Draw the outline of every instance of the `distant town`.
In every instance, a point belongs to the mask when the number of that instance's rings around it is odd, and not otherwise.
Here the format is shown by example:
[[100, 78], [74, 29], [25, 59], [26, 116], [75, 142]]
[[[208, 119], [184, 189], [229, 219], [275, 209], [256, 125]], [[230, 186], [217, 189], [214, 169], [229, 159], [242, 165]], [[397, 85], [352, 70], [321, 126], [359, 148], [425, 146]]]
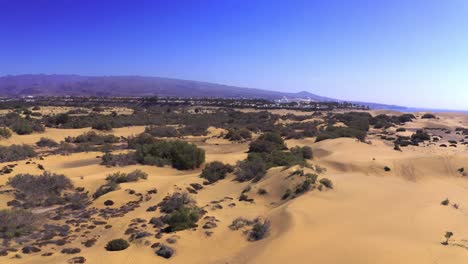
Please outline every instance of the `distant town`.
[[310, 100], [297, 100], [284, 98], [277, 100], [254, 99], [240, 98], [192, 98], [170, 97], [160, 97], [156, 96], [146, 97], [84, 97], [62, 96], [57, 97], [45, 96], [25, 96], [21, 97], [4, 97], [0, 98], [0, 108], [7, 108], [16, 105], [44, 105], [67, 106], [83, 106], [101, 104], [104, 106], [140, 105], [144, 106], [157, 105], [192, 106], [243, 108], [263, 109], [267, 110], [274, 109], [283, 109], [309, 111], [330, 111], [339, 109], [342, 110], [369, 110], [369, 106], [346, 102], [321, 102]]

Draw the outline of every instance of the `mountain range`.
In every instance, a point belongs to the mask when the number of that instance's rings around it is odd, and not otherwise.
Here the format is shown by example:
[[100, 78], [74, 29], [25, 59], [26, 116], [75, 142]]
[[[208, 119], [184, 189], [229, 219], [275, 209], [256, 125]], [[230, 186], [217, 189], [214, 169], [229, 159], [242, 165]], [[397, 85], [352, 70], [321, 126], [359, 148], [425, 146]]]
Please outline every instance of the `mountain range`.
[[[196, 81], [166, 78], [156, 77], [134, 76], [97, 76], [63, 75], [27, 74], [25, 75], [10, 75], [0, 77], [0, 96], [7, 97], [40, 96], [106, 96], [110, 97], [117, 96], [150, 96], [196, 98], [239, 98], [277, 100], [281, 99], [290, 100], [306, 100], [320, 102], [341, 102], [341, 100], [321, 96], [308, 92], [304, 91], [296, 93], [291, 93], [251, 88], [246, 88], [220, 84]], [[403, 107], [363, 102], [355, 102], [375, 108], [395, 109], [399, 110], [406, 109]]]

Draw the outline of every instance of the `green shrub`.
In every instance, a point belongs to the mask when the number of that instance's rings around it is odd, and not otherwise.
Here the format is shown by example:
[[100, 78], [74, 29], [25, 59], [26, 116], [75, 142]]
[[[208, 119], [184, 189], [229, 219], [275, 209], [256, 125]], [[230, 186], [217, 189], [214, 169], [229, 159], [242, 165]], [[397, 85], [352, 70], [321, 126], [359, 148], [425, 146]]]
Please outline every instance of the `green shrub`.
[[253, 225], [252, 229], [249, 233], [249, 241], [256, 241], [260, 240], [264, 238], [268, 235], [270, 228], [270, 221], [266, 219], [262, 222], [258, 221]]
[[276, 150], [282, 150], [286, 149], [286, 147], [284, 141], [281, 137], [279, 133], [273, 133], [269, 132], [262, 135], [256, 140], [250, 143], [249, 150], [249, 152], [260, 152], [258, 153], [265, 152], [270, 153]]
[[3, 146], [0, 146], [0, 162], [7, 162], [20, 160], [28, 158], [35, 157], [36, 153], [33, 148], [27, 145], [11, 145], [7, 147]]
[[37, 146], [42, 147], [57, 147], [59, 144], [55, 141], [51, 139], [43, 137], [42, 136], [38, 142], [36, 142], [36, 144]]
[[110, 182], [108, 183], [103, 185], [98, 188], [93, 195], [93, 198], [96, 199], [110, 192], [117, 190], [119, 187], [120, 186], [116, 183], [114, 182]]
[[174, 127], [166, 126], [150, 126], [145, 128], [145, 133], [147, 133], [153, 136], [158, 137], [178, 137], [179, 135], [178, 131]]
[[252, 133], [247, 129], [229, 129], [227, 134], [226, 134], [224, 138], [227, 139], [229, 139], [231, 141], [238, 141], [250, 139], [252, 138]]
[[324, 186], [327, 188], [332, 189], [333, 189], [333, 185], [332, 181], [327, 178], [321, 178], [319, 182]]
[[183, 207], [163, 217], [163, 221], [169, 226], [168, 229], [171, 232], [183, 230], [198, 226], [196, 224], [200, 218], [200, 213], [198, 208], [191, 208]]
[[147, 179], [148, 174], [142, 171], [137, 169], [129, 173], [124, 173], [118, 172], [108, 175], [106, 179], [109, 182], [113, 182], [119, 184], [119, 183], [132, 182], [138, 181], [140, 179]]
[[101, 120], [97, 120], [99, 121], [94, 122], [91, 127], [94, 129], [104, 131], [109, 131], [113, 129], [113, 127], [111, 123], [107, 121]]
[[40, 106], [35, 106], [31, 108], [33, 109], [31, 110], [36, 111], [41, 110]]
[[171, 164], [175, 168], [181, 170], [185, 170], [198, 168], [205, 161], [205, 151], [192, 144], [178, 140], [173, 141], [158, 141], [151, 144], [147, 144], [137, 147], [136, 156], [137, 161], [143, 164], [161, 166], [167, 164]]
[[174, 193], [170, 196], [166, 197], [159, 205], [160, 211], [164, 213], [172, 213], [172, 212], [180, 209], [186, 207], [191, 207], [195, 205], [195, 201], [192, 199], [188, 193], [181, 193], [175, 192], [177, 193]]
[[247, 159], [238, 163], [237, 171], [236, 169], [235, 174], [235, 180], [242, 182], [250, 180], [258, 181], [263, 178], [266, 173], [267, 169], [267, 165], [264, 160], [257, 155], [254, 156], [250, 155]]
[[422, 130], [417, 130], [416, 133], [412, 134], [411, 136], [411, 140], [417, 142], [425, 141], [430, 140], [430, 135], [426, 132]]
[[420, 118], [425, 119], [434, 119], [437, 117], [433, 114], [427, 113], [425, 114]]
[[206, 179], [209, 183], [213, 183], [221, 179], [225, 178], [227, 174], [233, 172], [234, 168], [231, 165], [227, 164], [222, 164], [224, 163], [217, 161], [213, 161], [215, 162], [207, 163], [200, 176], [202, 178]]
[[111, 134], [107, 135], [102, 135], [98, 134], [94, 131], [90, 131], [82, 134], [76, 137], [69, 137], [65, 138], [66, 142], [79, 144], [88, 143], [94, 145], [100, 145], [117, 143], [119, 142], [119, 138]]
[[308, 146], [305, 146], [301, 147], [297, 146], [290, 149], [290, 151], [295, 155], [300, 157], [304, 159], [309, 159], [313, 158], [313, 155], [312, 148]]
[[12, 125], [11, 129], [16, 133], [19, 135], [23, 135], [30, 134], [34, 132], [31, 122], [26, 121], [23, 119], [21, 119], [16, 122], [16, 123]]
[[450, 202], [448, 198], [444, 200], [441, 202], [441, 205], [445, 206], [449, 205]]
[[306, 173], [304, 176], [311, 181], [311, 184], [315, 184], [317, 180], [318, 176], [317, 174], [310, 173]]
[[33, 206], [48, 206], [56, 204], [63, 204], [65, 201], [62, 196], [62, 192], [73, 188], [73, 185], [69, 178], [65, 177], [64, 175], [47, 172], [45, 172], [41, 175], [19, 174], [9, 179], [8, 184], [17, 190], [16, 195], [19, 200], [24, 200], [26, 207]]
[[12, 132], [6, 127], [0, 127], [0, 137], [6, 138], [6, 139], [11, 137], [12, 136]]
[[396, 132], [404, 132], [407, 130], [405, 128], [401, 127], [399, 128], [398, 129], [397, 127]]
[[116, 154], [106, 153], [101, 157], [102, 161], [101, 164], [109, 167], [116, 166], [120, 166], [133, 165], [137, 164], [135, 153], [120, 154]]
[[111, 251], [119, 251], [127, 249], [129, 247], [129, 243], [124, 239], [116, 239], [109, 241], [106, 246], [106, 250]]
[[349, 127], [344, 127], [329, 126], [327, 129], [317, 136], [316, 141], [317, 142], [318, 142], [329, 139], [340, 138], [345, 137], [352, 138], [356, 138], [360, 140], [360, 141], [364, 141], [366, 136], [366, 132], [364, 131]]
[[38, 217], [29, 211], [21, 209], [5, 209], [0, 211], [0, 238], [5, 239], [10, 239], [15, 237], [19, 237], [31, 233], [35, 229], [35, 225], [38, 219]]
[[285, 200], [292, 196], [292, 192], [291, 189], [287, 189], [283, 195], [282, 198], [282, 200]]

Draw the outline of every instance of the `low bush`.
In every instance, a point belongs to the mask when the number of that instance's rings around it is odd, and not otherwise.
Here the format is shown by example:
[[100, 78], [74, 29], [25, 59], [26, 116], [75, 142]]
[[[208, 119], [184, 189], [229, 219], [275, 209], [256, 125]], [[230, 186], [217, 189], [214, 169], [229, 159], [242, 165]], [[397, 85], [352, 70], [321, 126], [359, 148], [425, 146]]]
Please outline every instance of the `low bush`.
[[441, 202], [441, 205], [445, 206], [449, 205], [450, 202], [448, 198], [444, 200]]
[[285, 200], [292, 196], [293, 192], [292, 193], [291, 189], [287, 189], [283, 195], [282, 198], [282, 200]]
[[226, 164], [222, 164], [224, 163], [217, 161], [213, 161], [215, 162], [207, 163], [200, 176], [202, 178], [206, 179], [209, 183], [213, 183], [221, 179], [225, 178], [227, 174], [233, 172], [234, 169], [232, 165]]
[[68, 203], [67, 207], [72, 209], [73, 210], [78, 210], [83, 209], [90, 204], [89, 198], [87, 193], [74, 192], [65, 196], [65, 201]]
[[32, 121], [27, 119], [18, 118], [10, 127], [13, 131], [19, 135], [24, 135], [31, 134], [34, 132], [44, 132], [45, 130], [44, 126], [36, 121]]
[[24, 207], [37, 206], [48, 206], [56, 204], [62, 204], [66, 201], [62, 196], [62, 192], [73, 188], [73, 185], [69, 178], [65, 177], [64, 175], [46, 172], [37, 176], [29, 174], [19, 174], [9, 179], [8, 184], [17, 190], [16, 195], [19, 200], [24, 200]]
[[93, 198], [96, 199], [110, 192], [117, 190], [119, 187], [120, 186], [116, 183], [114, 182], [110, 182], [108, 183], [103, 185], [98, 188], [93, 195]]
[[397, 128], [396, 131], [397, 132], [404, 132], [407, 130], [405, 128], [399, 127], [401, 128]]
[[311, 179], [307, 179], [307, 177], [302, 183], [297, 186], [296, 185], [295, 194], [297, 195], [302, 194], [310, 190], [312, 183], [313, 183]]
[[51, 139], [43, 137], [39, 138], [41, 139], [35, 144], [39, 147], [57, 147], [59, 144], [55, 141]]
[[119, 138], [111, 134], [107, 135], [105, 135], [99, 134], [94, 131], [90, 131], [85, 133], [84, 133], [76, 137], [69, 137], [65, 138], [65, 141], [70, 143], [81, 144], [88, 143], [94, 145], [100, 145], [117, 143], [119, 142]]
[[11, 137], [12, 136], [12, 132], [6, 127], [0, 127], [0, 137], [5, 138], [6, 138], [6, 139]]
[[138, 181], [140, 179], [147, 179], [148, 174], [142, 171], [137, 169], [129, 173], [124, 173], [118, 172], [108, 175], [106, 179], [109, 182], [113, 182], [119, 184], [119, 183], [132, 182]]
[[251, 220], [241, 217], [235, 218], [229, 227], [232, 230], [238, 230], [246, 226], [250, 226], [254, 224], [255, 222]]
[[127, 249], [129, 247], [129, 243], [124, 239], [116, 239], [109, 241], [106, 246], [106, 250], [111, 251], [119, 251]]
[[168, 126], [150, 126], [145, 128], [145, 133], [147, 133], [153, 136], [158, 137], [177, 137], [180, 135], [179, 134], [176, 128]]
[[135, 153], [120, 154], [116, 154], [106, 153], [100, 158], [102, 159], [101, 164], [109, 167], [116, 166], [121, 166], [134, 165], [138, 163], [136, 159]]
[[258, 181], [263, 178], [266, 173], [267, 169], [267, 165], [264, 160], [257, 155], [254, 156], [250, 155], [247, 159], [239, 162], [237, 168], [235, 172], [235, 180], [242, 182], [250, 180]]
[[361, 141], [364, 141], [367, 133], [364, 131], [349, 127], [344, 127], [328, 126], [327, 129], [319, 134], [316, 139], [316, 142], [318, 142], [329, 139], [340, 138], [345, 137], [352, 138], [356, 138]]
[[174, 193], [170, 196], [166, 197], [159, 205], [160, 209], [161, 212], [166, 213], [171, 213], [182, 208], [187, 207], [194, 206], [195, 202], [190, 196], [188, 193], [176, 193], [178, 192]]
[[308, 146], [305, 146], [301, 147], [297, 146], [290, 149], [291, 153], [292, 153], [303, 158], [304, 159], [309, 159], [313, 158], [313, 155], [312, 148]]
[[251, 241], [257, 241], [262, 239], [266, 237], [268, 234], [270, 230], [270, 221], [267, 219], [265, 219], [262, 223], [259, 219], [253, 226], [252, 229], [249, 233], [249, 237], [248, 240]]
[[425, 114], [420, 118], [425, 119], [435, 119], [436, 117], [435, 115], [430, 113], [427, 113]]
[[38, 217], [29, 211], [21, 209], [5, 209], [0, 211], [0, 238], [5, 239], [9, 239], [26, 235], [30, 233], [34, 230]]
[[319, 180], [320, 183], [327, 188], [332, 189], [333, 189], [333, 184], [331, 180], [327, 178], [323, 178]]
[[229, 140], [232, 141], [238, 141], [247, 140], [252, 138], [252, 133], [247, 129], [229, 129], [227, 134], [226, 134], [224, 138]]
[[249, 152], [256, 152], [261, 153], [263, 152], [270, 153], [276, 150], [283, 150], [287, 149], [283, 139], [281, 137], [279, 133], [273, 133], [269, 132], [262, 135], [257, 139], [249, 144]]
[[37, 155], [33, 148], [31, 146], [25, 145], [11, 145], [7, 147], [3, 146], [0, 146], [0, 162], [7, 162], [20, 160], [34, 157]]
[[168, 164], [177, 169], [182, 170], [194, 169], [199, 167], [205, 160], [205, 151], [192, 144], [178, 140], [173, 141], [158, 141], [151, 144], [147, 144], [137, 147], [136, 156], [137, 161], [143, 164], [161, 166]]
[[94, 129], [104, 131], [109, 131], [113, 129], [113, 127], [111, 123], [103, 120], [99, 120], [95, 122], [91, 125], [92, 129]]
[[167, 224], [168, 228], [167, 230], [171, 232], [183, 230], [198, 226], [196, 224], [201, 216], [200, 209], [195, 207], [191, 208], [183, 207], [178, 209], [163, 217], [163, 222]]
[[431, 139], [429, 134], [423, 130], [417, 130], [416, 133], [412, 134], [411, 136], [411, 140], [415, 142], [419, 142], [426, 141]]

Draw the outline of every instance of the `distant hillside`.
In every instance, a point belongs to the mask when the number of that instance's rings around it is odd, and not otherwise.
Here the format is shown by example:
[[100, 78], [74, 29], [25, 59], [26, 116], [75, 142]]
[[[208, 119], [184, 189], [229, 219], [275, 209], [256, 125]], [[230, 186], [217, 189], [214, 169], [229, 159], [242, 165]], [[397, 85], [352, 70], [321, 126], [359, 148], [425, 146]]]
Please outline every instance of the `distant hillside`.
[[76, 96], [149, 96], [156, 95], [166, 97], [201, 97], [224, 98], [260, 98], [272, 100], [284, 98], [295, 98], [308, 99], [316, 101], [334, 101], [332, 99], [315, 95], [307, 92], [293, 93], [285, 93], [258, 89], [238, 87], [204, 82], [164, 78], [154, 77], [128, 76], [101, 76], [97, 77], [91, 76], [65, 75], [19, 75], [0, 77], [0, 96], [12, 96], [38, 95], [61, 96], [65, 95]]
[[[208, 98], [258, 98], [270, 100], [277, 100], [281, 99], [290, 100], [306, 100], [323, 102], [336, 101], [342, 101], [336, 99], [324, 97], [304, 91], [296, 93], [290, 93], [273, 91], [251, 88], [246, 88], [212, 83], [195, 81], [175, 79], [155, 77], [131, 76], [94, 76], [29, 74], [25, 75], [6, 76], [0, 77], [0, 96], [6, 97], [39, 96], [148, 96], [175, 97]], [[368, 103], [360, 103], [371, 106], [372, 108], [403, 109], [402, 107]]]

